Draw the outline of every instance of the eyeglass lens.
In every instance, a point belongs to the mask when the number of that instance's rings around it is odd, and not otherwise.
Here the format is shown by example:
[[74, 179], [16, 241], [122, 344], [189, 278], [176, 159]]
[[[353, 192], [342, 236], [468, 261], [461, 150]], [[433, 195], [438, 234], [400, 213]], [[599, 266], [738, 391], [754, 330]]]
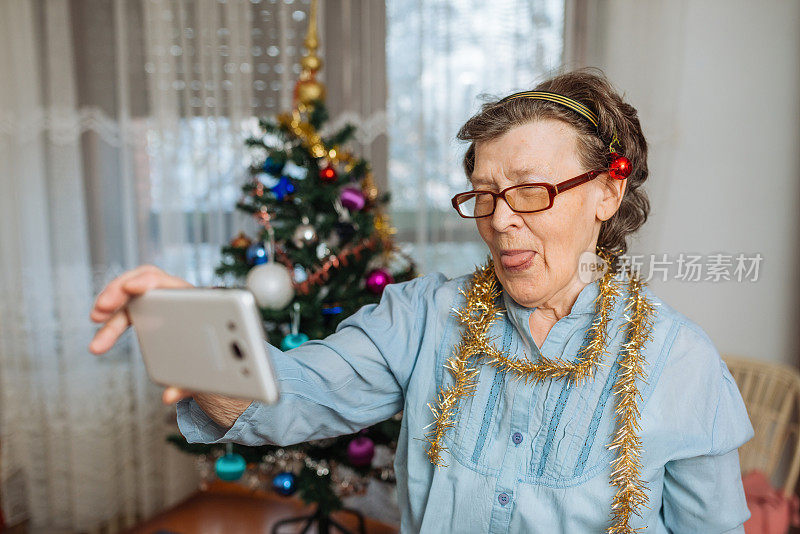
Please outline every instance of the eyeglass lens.
[[[519, 211], [537, 211], [547, 208], [550, 202], [548, 190], [541, 186], [520, 187], [507, 191], [505, 196], [512, 210]], [[458, 198], [458, 208], [462, 215], [468, 217], [480, 217], [489, 215], [493, 212], [495, 199], [493, 195], [486, 193], [465, 193]]]

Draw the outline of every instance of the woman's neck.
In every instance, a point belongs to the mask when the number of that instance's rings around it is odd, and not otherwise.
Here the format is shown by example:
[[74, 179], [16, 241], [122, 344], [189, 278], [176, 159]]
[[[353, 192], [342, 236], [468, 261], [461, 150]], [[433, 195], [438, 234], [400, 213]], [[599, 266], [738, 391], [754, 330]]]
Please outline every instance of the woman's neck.
[[529, 326], [532, 337], [538, 348], [542, 347], [546, 339], [549, 332], [559, 319], [569, 314], [581, 291], [587, 284], [581, 281], [577, 274], [563, 287], [543, 304], [536, 307], [529, 317]]

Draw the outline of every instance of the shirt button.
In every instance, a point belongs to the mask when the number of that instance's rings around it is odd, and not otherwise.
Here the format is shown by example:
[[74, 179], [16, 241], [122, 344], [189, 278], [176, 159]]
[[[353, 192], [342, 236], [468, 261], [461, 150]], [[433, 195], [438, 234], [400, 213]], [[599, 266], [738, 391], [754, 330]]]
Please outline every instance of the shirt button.
[[512, 440], [515, 445], [519, 445], [523, 440], [523, 435], [519, 432], [514, 432], [512, 435]]
[[507, 505], [510, 500], [510, 496], [506, 493], [503, 493], [499, 494], [498, 499], [499, 503], [503, 506]]

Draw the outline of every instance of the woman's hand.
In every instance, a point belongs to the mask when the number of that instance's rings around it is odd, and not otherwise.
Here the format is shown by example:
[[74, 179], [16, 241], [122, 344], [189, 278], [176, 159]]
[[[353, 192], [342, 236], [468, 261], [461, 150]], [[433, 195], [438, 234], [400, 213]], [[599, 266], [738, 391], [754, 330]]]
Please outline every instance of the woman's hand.
[[[90, 318], [94, 323], [105, 323], [96, 333], [89, 345], [90, 352], [99, 355], [108, 351], [132, 323], [126, 309], [132, 297], [141, 295], [152, 289], [161, 288], [189, 288], [195, 286], [180, 278], [172, 276], [154, 265], [142, 265], [119, 276], [110, 282], [99, 294], [90, 313]], [[183, 398], [193, 397], [200, 406], [215, 422], [225, 427], [230, 427], [246, 408], [250, 405], [251, 401], [227, 397], [215, 394], [197, 393], [174, 387], [167, 387], [162, 394], [162, 399], [165, 404], [172, 404]]]
[[[151, 265], [142, 265], [132, 270], [125, 272], [110, 282], [99, 294], [90, 313], [90, 318], [94, 323], [105, 323], [96, 333], [89, 345], [89, 351], [98, 355], [105, 353], [111, 348], [131, 324], [127, 309], [128, 304], [133, 297], [141, 295], [149, 290], [159, 288], [188, 288], [194, 286], [185, 280], [172, 276], [155, 266]], [[192, 396], [191, 392], [173, 387], [167, 387], [162, 396], [163, 403], [170, 404], [186, 397]]]

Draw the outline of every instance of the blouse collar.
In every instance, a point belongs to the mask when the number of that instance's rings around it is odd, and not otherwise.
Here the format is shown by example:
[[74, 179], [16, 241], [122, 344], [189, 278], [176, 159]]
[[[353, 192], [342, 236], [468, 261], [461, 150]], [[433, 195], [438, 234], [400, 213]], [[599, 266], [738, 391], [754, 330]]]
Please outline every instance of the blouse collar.
[[[580, 292], [567, 317], [576, 317], [588, 314], [594, 314], [596, 310], [595, 302], [600, 293], [599, 286], [599, 280], [595, 280], [584, 287]], [[512, 298], [507, 291], [503, 290], [503, 300], [507, 311], [507, 315], [517, 329], [522, 332], [529, 332], [529, 317], [535, 308], [528, 308], [521, 305]]]

